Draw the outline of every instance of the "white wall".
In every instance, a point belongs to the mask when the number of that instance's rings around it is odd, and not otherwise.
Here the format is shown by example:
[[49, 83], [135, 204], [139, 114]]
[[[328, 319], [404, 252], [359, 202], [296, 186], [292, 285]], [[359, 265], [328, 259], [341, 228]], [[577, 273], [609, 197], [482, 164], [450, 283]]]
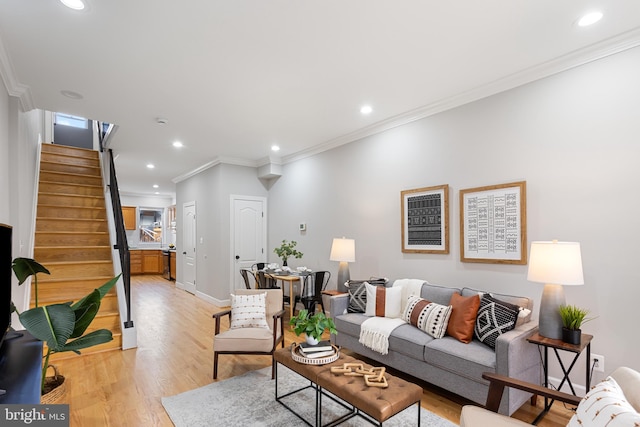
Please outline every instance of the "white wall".
[[[248, 167], [220, 164], [204, 171], [176, 185], [176, 210], [178, 229], [176, 234], [180, 237], [182, 230], [182, 211], [184, 203], [196, 201], [197, 262], [196, 269], [196, 287], [198, 293], [215, 301], [223, 301], [228, 300], [233, 278], [230, 266], [232, 259], [230, 237], [230, 198], [231, 194], [267, 197], [267, 191], [257, 177], [256, 169]], [[182, 241], [178, 238], [177, 245], [177, 282], [181, 283], [183, 279], [181, 266], [182, 256]]]
[[9, 166], [10, 162], [9, 155], [9, 96], [4, 85], [0, 85], [0, 223], [6, 224], [9, 223], [9, 194]]
[[[337, 263], [328, 260], [332, 237], [344, 236], [356, 239], [356, 262], [350, 265], [352, 279], [375, 276], [423, 278], [433, 283], [471, 287], [533, 297], [538, 307], [543, 285], [526, 281], [527, 266], [461, 263], [459, 252], [459, 189], [527, 180], [528, 241], [556, 239], [581, 242], [586, 285], [565, 288], [567, 302], [589, 308], [598, 318], [584, 325], [583, 332], [595, 335], [591, 351], [605, 356], [607, 373], [622, 364], [640, 370], [640, 342], [634, 316], [640, 296], [640, 271], [637, 267], [638, 215], [640, 211], [639, 185], [640, 133], [640, 47], [525, 86], [391, 130], [284, 166], [283, 175], [270, 189], [270, 246], [284, 238], [297, 240], [305, 258], [293, 261], [298, 265], [328, 268], [337, 273]], [[400, 235], [400, 191], [443, 184], [450, 184], [450, 255], [402, 254]], [[584, 384], [584, 365], [576, 367], [575, 383]], [[306, 234], [296, 231], [299, 222], [307, 222]], [[271, 261], [277, 261], [274, 253], [270, 252]], [[559, 376], [557, 367], [551, 374]]]

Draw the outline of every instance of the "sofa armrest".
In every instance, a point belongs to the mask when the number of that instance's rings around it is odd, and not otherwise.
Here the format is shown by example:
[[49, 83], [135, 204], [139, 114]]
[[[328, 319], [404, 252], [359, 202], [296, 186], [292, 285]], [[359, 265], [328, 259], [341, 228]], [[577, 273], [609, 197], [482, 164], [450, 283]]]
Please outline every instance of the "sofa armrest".
[[496, 373], [510, 377], [521, 378], [519, 374], [535, 366], [541, 366], [540, 355], [536, 346], [526, 340], [537, 330], [538, 326], [537, 322], [531, 321], [499, 336], [496, 340]]
[[349, 294], [348, 293], [344, 294], [335, 295], [331, 296], [329, 300], [329, 306], [330, 312], [329, 317], [334, 318], [337, 316], [344, 314], [347, 309], [349, 302]]

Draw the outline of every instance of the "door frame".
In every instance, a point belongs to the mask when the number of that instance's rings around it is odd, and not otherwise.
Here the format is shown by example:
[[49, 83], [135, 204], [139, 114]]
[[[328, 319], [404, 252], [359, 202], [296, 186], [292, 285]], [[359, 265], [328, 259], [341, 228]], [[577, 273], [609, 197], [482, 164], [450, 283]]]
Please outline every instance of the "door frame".
[[[235, 245], [235, 214], [234, 205], [235, 201], [239, 200], [258, 201], [262, 203], [264, 216], [263, 217], [262, 238], [265, 251], [268, 249], [267, 234], [267, 230], [268, 210], [267, 197], [259, 196], [247, 196], [234, 194], [230, 194], [230, 216], [229, 255], [229, 267], [229, 289], [230, 293], [233, 293], [235, 289]], [[267, 253], [263, 252], [265, 262], [268, 260]]]

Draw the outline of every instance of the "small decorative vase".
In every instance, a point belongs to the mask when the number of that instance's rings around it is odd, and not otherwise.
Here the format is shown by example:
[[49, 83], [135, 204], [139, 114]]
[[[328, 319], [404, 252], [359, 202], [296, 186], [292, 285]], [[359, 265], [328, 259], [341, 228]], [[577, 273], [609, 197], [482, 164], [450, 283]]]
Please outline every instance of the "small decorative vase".
[[283, 260], [283, 266], [287, 266], [288, 264], [287, 263], [287, 259], [283, 259], [282, 262]]
[[305, 334], [306, 336], [306, 340], [307, 344], [312, 345], [317, 345], [319, 342], [319, 340], [311, 336], [312, 335]]
[[579, 345], [581, 341], [581, 330], [579, 329], [574, 330], [572, 329], [564, 328], [563, 326], [562, 331], [562, 341], [570, 344]]

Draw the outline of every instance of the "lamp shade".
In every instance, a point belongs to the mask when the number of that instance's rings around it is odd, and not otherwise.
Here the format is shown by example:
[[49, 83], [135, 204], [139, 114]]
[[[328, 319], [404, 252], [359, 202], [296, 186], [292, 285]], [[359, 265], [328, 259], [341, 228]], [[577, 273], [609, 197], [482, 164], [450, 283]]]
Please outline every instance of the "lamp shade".
[[349, 262], [355, 262], [355, 239], [348, 239], [344, 238], [334, 238], [331, 249], [330, 258], [331, 261]]
[[581, 254], [580, 243], [576, 242], [560, 242], [555, 241], [540, 241], [532, 242], [530, 250], [530, 256], [527, 280], [546, 284], [567, 285], [580, 285], [584, 284]]

